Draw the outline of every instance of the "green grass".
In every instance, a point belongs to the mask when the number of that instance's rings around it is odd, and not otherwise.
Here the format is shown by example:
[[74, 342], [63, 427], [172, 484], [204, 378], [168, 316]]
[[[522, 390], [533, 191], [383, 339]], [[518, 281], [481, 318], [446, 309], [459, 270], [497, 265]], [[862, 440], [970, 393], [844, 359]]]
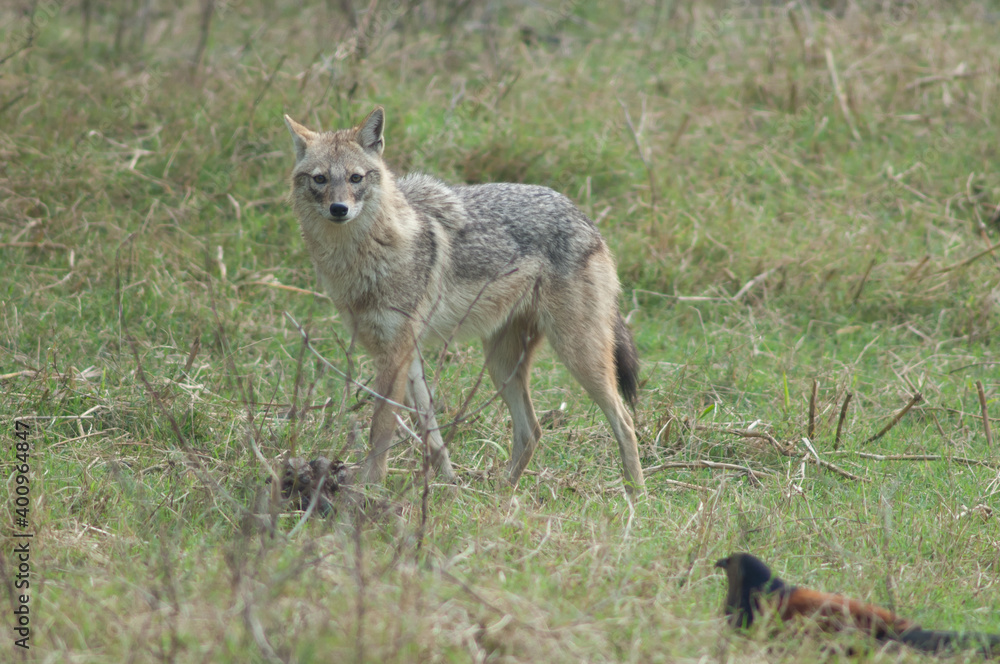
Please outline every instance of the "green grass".
[[[37, 4], [31, 46], [25, 49], [31, 6], [0, 8], [0, 166], [0, 410], [11, 452], [3, 458], [2, 547], [14, 548], [14, 418], [31, 422], [31, 652], [13, 648], [13, 615], [5, 609], [0, 659], [72, 662], [143, 661], [807, 661], [842, 657], [826, 648], [865, 644], [858, 636], [803, 632], [731, 634], [720, 619], [724, 582], [711, 563], [734, 550], [751, 550], [788, 580], [886, 605], [930, 628], [1000, 632], [1000, 505], [999, 252], [982, 253], [1000, 239], [998, 4], [983, 0], [969, 3], [809, 3], [809, 8], [746, 4], [546, 2], [529, 6], [423, 3], [360, 3], [353, 24], [341, 4], [217, 3], [200, 63], [191, 64], [200, 32], [200, 2], [179, 7], [99, 2], [84, 40], [82, 3]], [[456, 344], [436, 367], [440, 421], [482, 408], [455, 432], [451, 455], [466, 480], [457, 490], [432, 484], [424, 511], [420, 450], [406, 442], [394, 448], [389, 481], [371, 491], [389, 502], [390, 516], [361, 523], [348, 510], [290, 533], [302, 515], [280, 514], [272, 536], [250, 517], [269, 473], [252, 448], [272, 461], [288, 450], [357, 460], [364, 454], [371, 403], [304, 347], [290, 316], [305, 326], [318, 353], [345, 370], [347, 334], [318, 287], [285, 196], [292, 151], [281, 113], [325, 130], [357, 123], [376, 102], [387, 107], [387, 158], [396, 171], [424, 170], [452, 182], [520, 181], [549, 185], [569, 195], [596, 220], [615, 254], [644, 370], [636, 421], [644, 467], [709, 459], [762, 473], [672, 467], [648, 475], [649, 497], [628, 508], [613, 439], [602, 416], [546, 348], [533, 371], [533, 397], [539, 414], [565, 406], [516, 489], [502, 480], [510, 442], [509, 417], [476, 382], [483, 360], [478, 344]], [[802, 461], [813, 380], [817, 385], [815, 446], [821, 457], [865, 482]], [[780, 455], [767, 441], [722, 432], [755, 424], [794, 453]], [[865, 661], [918, 661], [920, 654], [871, 649], [859, 655]], [[924, 397], [883, 438], [867, 443], [918, 391]], [[982, 384], [994, 430], [993, 448], [986, 441], [976, 382]], [[372, 379], [371, 361], [359, 351], [349, 365], [362, 383]], [[838, 417], [847, 392], [853, 394], [839, 447], [833, 449]], [[15, 606], [11, 557], [0, 565], [9, 606]], [[940, 455], [936, 461], [876, 460], [861, 455]], [[291, 405], [313, 407], [302, 420], [285, 417]], [[827, 49], [844, 98], [834, 92]]]

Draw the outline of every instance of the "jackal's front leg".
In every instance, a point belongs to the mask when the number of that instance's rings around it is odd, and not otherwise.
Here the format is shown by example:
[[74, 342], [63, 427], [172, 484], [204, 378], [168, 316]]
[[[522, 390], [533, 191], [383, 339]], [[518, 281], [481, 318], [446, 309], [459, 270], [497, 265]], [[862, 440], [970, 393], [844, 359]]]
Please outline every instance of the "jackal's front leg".
[[363, 473], [364, 481], [372, 483], [382, 483], [387, 472], [387, 456], [396, 427], [395, 406], [402, 403], [406, 393], [408, 368], [410, 361], [411, 351], [390, 354], [376, 360], [376, 375], [373, 387], [377, 394], [371, 425], [369, 453], [365, 461]]
[[414, 354], [409, 369], [407, 390], [409, 405], [416, 409], [417, 432], [422, 436], [426, 434], [426, 441], [429, 448], [430, 459], [437, 471], [439, 478], [447, 482], [454, 483], [456, 479], [449, 458], [448, 452], [441, 435], [435, 415], [430, 392], [419, 352]]

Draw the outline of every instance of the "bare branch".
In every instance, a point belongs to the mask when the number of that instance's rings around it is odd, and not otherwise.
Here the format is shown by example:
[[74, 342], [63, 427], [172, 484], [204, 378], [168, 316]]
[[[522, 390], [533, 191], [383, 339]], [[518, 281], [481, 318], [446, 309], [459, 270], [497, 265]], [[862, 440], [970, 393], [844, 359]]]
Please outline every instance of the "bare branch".
[[849, 404], [853, 396], [849, 391], [845, 396], [844, 402], [840, 412], [834, 442], [834, 451], [838, 450], [840, 442], [843, 425], [847, 414]]
[[870, 443], [882, 437], [892, 429], [913, 406], [921, 402], [923, 398], [919, 392], [914, 394], [910, 401], [897, 413], [894, 416], [886, 426], [876, 434], [864, 441], [864, 445]]

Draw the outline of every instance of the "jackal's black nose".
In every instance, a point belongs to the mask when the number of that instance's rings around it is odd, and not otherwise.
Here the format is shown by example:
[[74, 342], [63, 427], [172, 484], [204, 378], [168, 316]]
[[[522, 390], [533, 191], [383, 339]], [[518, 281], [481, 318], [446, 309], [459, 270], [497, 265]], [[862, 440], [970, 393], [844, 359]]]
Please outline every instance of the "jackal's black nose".
[[333, 217], [343, 217], [347, 215], [349, 211], [348, 206], [340, 203], [334, 203], [330, 205], [330, 212]]

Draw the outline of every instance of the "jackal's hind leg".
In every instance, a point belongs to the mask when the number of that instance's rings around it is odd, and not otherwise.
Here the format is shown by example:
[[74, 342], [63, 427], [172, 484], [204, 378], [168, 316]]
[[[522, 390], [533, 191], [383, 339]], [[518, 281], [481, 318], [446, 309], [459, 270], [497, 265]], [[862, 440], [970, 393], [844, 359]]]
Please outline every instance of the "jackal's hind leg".
[[488, 339], [483, 340], [487, 367], [493, 382], [510, 411], [513, 425], [513, 437], [510, 460], [508, 466], [508, 480], [515, 486], [534, 453], [542, 432], [530, 398], [529, 377], [533, 353], [544, 337], [535, 325], [522, 321], [514, 321]]
[[606, 416], [618, 444], [622, 462], [626, 490], [630, 493], [645, 494], [644, 481], [632, 419], [618, 392], [615, 364], [613, 324], [598, 325], [593, 319], [587, 322], [568, 318], [557, 332], [553, 330], [550, 335], [550, 342], [562, 361]]

